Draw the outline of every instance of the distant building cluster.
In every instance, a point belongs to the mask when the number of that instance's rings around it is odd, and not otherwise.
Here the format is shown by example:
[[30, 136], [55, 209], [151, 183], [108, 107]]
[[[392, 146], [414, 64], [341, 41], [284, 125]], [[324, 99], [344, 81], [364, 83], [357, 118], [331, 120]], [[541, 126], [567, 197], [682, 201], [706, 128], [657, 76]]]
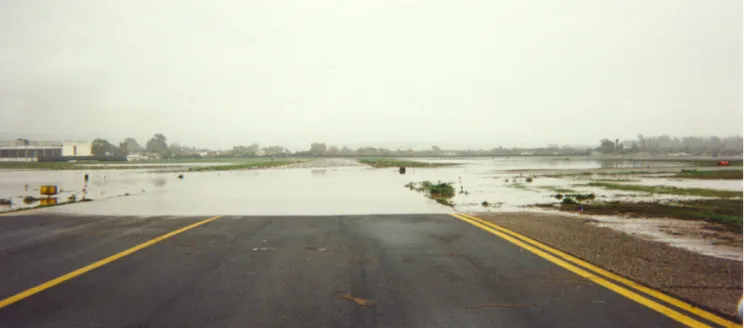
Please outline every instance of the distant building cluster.
[[81, 141], [66, 141], [62, 142], [56, 141], [32, 141], [24, 139], [20, 139], [12, 141], [0, 141], [0, 161], [24, 161], [28, 162], [41, 161], [66, 161], [80, 159], [84, 159], [93, 157], [92, 148], [92, 143]]

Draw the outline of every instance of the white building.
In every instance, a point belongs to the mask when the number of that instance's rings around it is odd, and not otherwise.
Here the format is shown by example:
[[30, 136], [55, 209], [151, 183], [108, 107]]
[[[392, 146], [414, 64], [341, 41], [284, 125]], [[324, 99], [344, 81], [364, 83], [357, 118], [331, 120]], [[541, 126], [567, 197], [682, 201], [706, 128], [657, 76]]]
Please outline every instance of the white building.
[[77, 142], [67, 141], [62, 143], [62, 156], [73, 156], [71, 157], [80, 156], [93, 156], [92, 149], [92, 143], [88, 142]]

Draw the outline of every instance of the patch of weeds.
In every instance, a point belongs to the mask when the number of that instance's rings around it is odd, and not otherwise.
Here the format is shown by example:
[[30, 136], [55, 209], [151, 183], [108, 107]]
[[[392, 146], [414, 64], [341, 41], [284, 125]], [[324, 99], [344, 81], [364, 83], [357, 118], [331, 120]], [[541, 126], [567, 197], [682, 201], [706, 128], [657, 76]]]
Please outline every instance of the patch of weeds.
[[641, 192], [655, 194], [666, 194], [691, 196], [714, 197], [741, 197], [743, 192], [735, 191], [721, 190], [698, 188], [683, 188], [667, 186], [649, 186], [625, 184], [619, 184], [600, 182], [592, 182], [587, 184], [583, 184], [583, 186], [598, 187], [611, 190], [617, 190]]
[[402, 167], [414, 167], [418, 168], [433, 167], [443, 167], [460, 165], [456, 163], [431, 163], [415, 161], [410, 161], [390, 159], [358, 159], [358, 162], [369, 165], [375, 168]]
[[411, 182], [404, 186], [411, 190], [415, 190], [419, 192], [423, 192], [426, 193], [427, 197], [436, 201], [441, 204], [453, 207], [454, 205], [449, 199], [455, 196], [456, 191], [452, 184], [452, 183], [443, 182], [439, 181], [435, 184], [429, 181], [423, 181], [418, 184]]
[[428, 189], [429, 194], [433, 197], [453, 197], [455, 194], [455, 188], [449, 183], [439, 183], [434, 185], [433, 185]]
[[636, 179], [593, 179], [592, 182], [603, 182], [607, 183], [624, 182], [638, 182], [642, 180]]
[[687, 170], [683, 170], [672, 177], [674, 178], [693, 179], [705, 179], [728, 180], [742, 180], [744, 175], [742, 170], [729, 170], [707, 171]]
[[25, 196], [23, 199], [24, 204], [29, 204], [33, 203], [37, 201], [40, 201], [40, 198], [38, 198], [31, 196]]
[[578, 204], [578, 203], [575, 199], [568, 197], [566, 197], [562, 199], [561, 204], [564, 205], [571, 205]]
[[563, 188], [554, 186], [538, 186], [537, 188], [548, 190], [558, 193], [572, 193], [576, 192], [575, 190], [567, 188]]
[[[227, 171], [238, 170], [257, 169], [275, 167], [296, 163], [294, 161], [284, 160], [282, 161], [270, 161], [252, 162], [236, 164], [227, 165], [223, 165], [200, 167], [196, 167], [188, 168], [188, 172], [196, 172], [219, 171]], [[184, 178], [180, 174], [179, 179]]]
[[[563, 204], [558, 209], [562, 211], [574, 212], [578, 210], [579, 206], [583, 206], [583, 213], [588, 214], [639, 217], [657, 218], [661, 217], [711, 222], [721, 224], [723, 229], [740, 233], [742, 228], [742, 215], [744, 204], [740, 199], [705, 199], [703, 200], [681, 200], [674, 203], [650, 202], [626, 202], [620, 201], [583, 204]], [[553, 204], [538, 204], [537, 207], [554, 208]]]

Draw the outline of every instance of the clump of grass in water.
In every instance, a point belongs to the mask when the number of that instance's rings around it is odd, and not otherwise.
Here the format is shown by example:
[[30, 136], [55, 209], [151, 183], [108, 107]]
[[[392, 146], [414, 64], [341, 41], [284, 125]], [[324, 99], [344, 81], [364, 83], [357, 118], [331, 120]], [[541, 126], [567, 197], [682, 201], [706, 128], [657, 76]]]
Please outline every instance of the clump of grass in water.
[[460, 165], [455, 163], [432, 163], [413, 161], [409, 161], [389, 159], [358, 159], [358, 162], [369, 165], [375, 168], [402, 167], [442, 167]]
[[425, 192], [429, 198], [434, 200], [441, 204], [453, 207], [454, 205], [449, 199], [455, 196], [456, 191], [452, 184], [453, 183], [442, 182], [440, 181], [435, 184], [429, 181], [423, 181], [418, 184], [411, 182], [404, 186], [411, 190], [415, 190], [419, 192]]
[[591, 182], [582, 186], [598, 187], [606, 189], [615, 190], [642, 192], [656, 194], [666, 194], [691, 196], [714, 197], [742, 197], [742, 192], [735, 191], [719, 190], [699, 188], [682, 188], [667, 186], [647, 186], [627, 184], [618, 184], [602, 182]]
[[453, 197], [455, 194], [455, 188], [449, 183], [441, 183], [441, 182], [430, 186], [428, 191], [431, 196], [436, 197]]
[[549, 190], [558, 193], [573, 193], [576, 191], [575, 190], [567, 188], [562, 188], [554, 186], [538, 186], [538, 188], [543, 189]]

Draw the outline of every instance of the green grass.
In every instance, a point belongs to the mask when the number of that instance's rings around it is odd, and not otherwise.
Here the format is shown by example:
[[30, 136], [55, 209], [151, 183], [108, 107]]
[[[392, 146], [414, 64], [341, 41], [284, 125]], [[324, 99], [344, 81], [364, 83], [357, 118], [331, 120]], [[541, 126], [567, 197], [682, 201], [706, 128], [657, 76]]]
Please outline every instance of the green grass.
[[423, 181], [419, 183], [410, 182], [404, 187], [420, 192], [424, 192], [428, 198], [435, 200], [437, 203], [454, 208], [454, 203], [450, 199], [454, 197], [456, 192], [452, 184], [453, 183], [442, 182], [440, 181], [435, 184], [429, 181]]
[[551, 191], [558, 193], [575, 193], [576, 191], [572, 189], [566, 188], [562, 188], [554, 186], [537, 186], [537, 188], [543, 189]]
[[[126, 164], [126, 162], [78, 162], [74, 163], [64, 162], [0, 162], [0, 169], [31, 170], [121, 170], [132, 169], [155, 168], [162, 168], [165, 166], [159, 165], [128, 165], [106, 166], [97, 166], [96, 164]], [[94, 165], [96, 166], [87, 166], [89, 165]]]
[[82, 168], [71, 163], [57, 162], [0, 162], [0, 169], [29, 169], [52, 170], [73, 170], [80, 169]]
[[647, 186], [627, 184], [620, 184], [601, 182], [593, 182], [581, 185], [583, 186], [598, 187], [611, 190], [631, 191], [655, 194], [666, 194], [692, 196], [715, 197], [742, 197], [742, 192], [735, 191], [719, 190], [699, 188], [682, 188], [667, 186]]
[[275, 167], [291, 164], [297, 163], [297, 161], [287, 160], [278, 160], [274, 161], [270, 161], [250, 162], [238, 164], [220, 165], [214, 166], [198, 167], [194, 167], [188, 168], [187, 172], [197, 172], [220, 171], [245, 170], [251, 169], [255, 169]]
[[391, 159], [358, 159], [358, 162], [369, 165], [375, 168], [400, 167], [444, 167], [458, 165], [460, 165], [455, 163], [430, 163], [415, 161], [410, 161]]
[[[680, 201], [673, 203], [645, 202], [610, 202], [604, 203], [600, 202], [585, 204], [566, 204], [559, 207], [561, 211], [576, 212], [582, 205], [583, 213], [589, 214], [623, 216], [624, 215], [653, 218], [671, 218], [687, 220], [697, 220], [723, 224], [726, 229], [736, 232], [741, 233], [743, 205], [742, 201], [737, 199], [706, 199], [704, 200], [696, 200]], [[552, 204], [541, 204], [537, 207], [554, 208]]]
[[[270, 157], [205, 157], [203, 158], [183, 158], [169, 159], [149, 160], [130, 162], [128, 163], [160, 164], [177, 164], [184, 163], [182, 164], [195, 163], [243, 163], [254, 162], [271, 161]], [[285, 157], [275, 157], [275, 160], [285, 160]]]
[[622, 182], [638, 182], [642, 180], [634, 179], [593, 179], [590, 181], [595, 182], [605, 182], [609, 183]]
[[706, 179], [729, 180], [743, 180], [743, 170], [733, 170], [702, 171], [692, 170], [694, 171], [684, 171], [676, 174], [673, 178], [696, 179]]

